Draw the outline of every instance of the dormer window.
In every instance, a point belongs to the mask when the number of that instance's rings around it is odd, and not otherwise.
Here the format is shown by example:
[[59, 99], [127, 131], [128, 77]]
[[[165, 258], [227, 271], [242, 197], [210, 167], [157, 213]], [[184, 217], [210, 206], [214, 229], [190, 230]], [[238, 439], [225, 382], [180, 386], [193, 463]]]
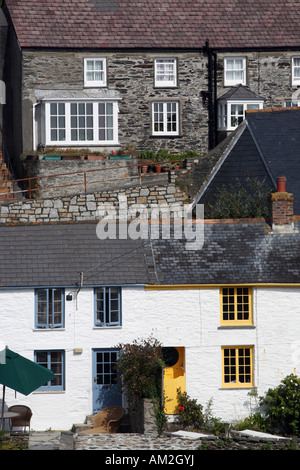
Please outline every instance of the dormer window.
[[107, 86], [106, 58], [85, 58], [84, 61], [84, 87], [102, 87]]
[[234, 86], [239, 84], [246, 85], [246, 57], [224, 57], [224, 86]]

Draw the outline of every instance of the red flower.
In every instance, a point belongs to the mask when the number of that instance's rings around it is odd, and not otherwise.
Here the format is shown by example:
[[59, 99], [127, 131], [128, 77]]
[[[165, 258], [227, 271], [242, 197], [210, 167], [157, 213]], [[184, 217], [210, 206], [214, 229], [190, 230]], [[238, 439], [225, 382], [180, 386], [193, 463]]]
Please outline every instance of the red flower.
[[185, 408], [183, 407], [179, 407], [179, 411], [181, 411], [181, 412], [185, 410]]

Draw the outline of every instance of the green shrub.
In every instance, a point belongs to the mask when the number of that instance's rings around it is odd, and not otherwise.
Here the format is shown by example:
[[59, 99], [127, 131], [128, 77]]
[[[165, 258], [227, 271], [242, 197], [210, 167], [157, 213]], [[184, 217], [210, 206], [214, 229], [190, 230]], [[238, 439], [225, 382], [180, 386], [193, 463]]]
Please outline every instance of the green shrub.
[[274, 432], [282, 432], [288, 434], [292, 434], [295, 436], [300, 436], [300, 380], [296, 375], [292, 374], [283, 379], [278, 387], [268, 390], [263, 398], [260, 399], [260, 403], [265, 409], [265, 413], [269, 423], [270, 429]]
[[266, 418], [265, 418], [258, 412], [255, 413], [238, 422], [234, 427], [235, 430], [244, 430], [246, 429], [264, 432], [268, 431], [268, 424]]
[[234, 218], [245, 218], [268, 217], [269, 213], [269, 200], [271, 189], [265, 182], [255, 178], [246, 177], [245, 184], [242, 184], [237, 177], [235, 182], [227, 186], [223, 185], [217, 193], [212, 202], [208, 201], [205, 205], [205, 218], [219, 219]]
[[156, 398], [161, 396], [162, 374], [162, 368], [164, 364], [162, 357], [162, 348], [160, 343], [155, 339], [151, 337], [148, 339], [135, 340], [130, 344], [120, 344], [116, 346], [120, 351], [120, 358], [117, 362], [117, 366], [120, 374], [120, 379], [122, 384], [122, 388], [125, 389], [128, 396], [134, 395], [141, 398]]

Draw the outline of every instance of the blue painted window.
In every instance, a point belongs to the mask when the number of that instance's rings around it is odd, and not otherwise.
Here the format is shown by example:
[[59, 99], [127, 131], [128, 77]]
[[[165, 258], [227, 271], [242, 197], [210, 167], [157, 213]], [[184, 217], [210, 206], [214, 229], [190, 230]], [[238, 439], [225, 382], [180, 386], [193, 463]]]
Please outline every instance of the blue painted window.
[[95, 326], [114, 326], [121, 325], [121, 289], [117, 287], [103, 287], [95, 289]]
[[34, 359], [36, 363], [51, 370], [55, 374], [55, 378], [44, 384], [38, 390], [64, 390], [65, 386], [65, 355], [64, 351], [58, 350], [51, 350], [45, 351], [35, 351]]
[[64, 326], [64, 289], [49, 288], [45, 289], [36, 289], [35, 294], [35, 303], [36, 307], [35, 326], [37, 328], [58, 328]]

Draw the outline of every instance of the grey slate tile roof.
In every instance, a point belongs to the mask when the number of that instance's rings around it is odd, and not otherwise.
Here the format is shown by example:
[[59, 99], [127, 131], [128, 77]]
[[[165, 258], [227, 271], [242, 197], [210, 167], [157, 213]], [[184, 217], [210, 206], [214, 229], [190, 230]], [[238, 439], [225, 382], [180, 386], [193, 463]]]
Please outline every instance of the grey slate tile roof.
[[76, 224], [25, 225], [7, 226], [0, 226], [0, 286], [18, 287], [41, 286], [73, 286], [80, 283], [80, 272], [83, 272], [83, 285], [118, 284], [133, 284], [146, 283], [148, 279], [141, 240], [100, 240], [96, 235], [96, 224], [92, 223]]
[[[205, 204], [218, 190], [222, 186], [233, 182], [238, 178], [242, 183], [246, 176], [258, 177], [269, 185], [272, 191], [276, 191], [276, 177], [285, 175], [287, 182], [286, 190], [294, 195], [294, 213], [300, 216], [300, 108], [279, 108], [277, 109], [267, 109], [247, 112], [245, 120], [233, 134], [223, 143], [212, 151], [208, 157], [210, 161], [209, 171], [202, 180], [198, 182], [198, 189], [202, 184], [198, 196], [197, 201]], [[205, 165], [205, 159], [199, 166]], [[202, 171], [198, 168], [198, 173]]]
[[219, 100], [226, 100], [230, 99], [233, 100], [256, 101], [260, 101], [264, 100], [264, 98], [256, 94], [246, 87], [245, 88], [242, 84], [237, 86], [231, 87], [230, 89], [218, 97]]
[[79, 272], [83, 272], [83, 286], [87, 285], [188, 284], [300, 283], [300, 246], [299, 221], [296, 233], [275, 234], [264, 221], [245, 221], [237, 223], [205, 223], [204, 242], [203, 248], [196, 250], [186, 250], [186, 240], [169, 239], [147, 240], [99, 240], [96, 235], [96, 223], [0, 226], [0, 286], [3, 287], [74, 286], [79, 284], [80, 278]]
[[[199, 250], [185, 250], [185, 240], [157, 240], [152, 242], [152, 250], [154, 254], [157, 278], [159, 282], [152, 278], [153, 283], [166, 284], [233, 284], [262, 283], [300, 283], [300, 246], [299, 221], [297, 225], [298, 232], [292, 233], [277, 233], [270, 231], [270, 227], [264, 222], [252, 222], [226, 223], [205, 223], [204, 242], [203, 248]], [[147, 244], [146, 250], [150, 249]]]

